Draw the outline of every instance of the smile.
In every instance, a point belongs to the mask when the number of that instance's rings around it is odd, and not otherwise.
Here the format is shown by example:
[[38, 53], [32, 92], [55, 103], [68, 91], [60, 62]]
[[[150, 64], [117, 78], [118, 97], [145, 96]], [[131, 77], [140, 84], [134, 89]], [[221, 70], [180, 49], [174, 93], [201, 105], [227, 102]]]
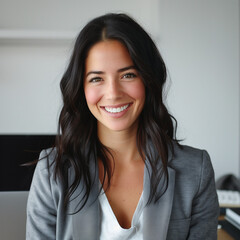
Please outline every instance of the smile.
[[129, 104], [125, 105], [121, 107], [114, 108], [110, 107], [104, 107], [105, 110], [110, 113], [119, 113], [123, 111], [128, 108]]

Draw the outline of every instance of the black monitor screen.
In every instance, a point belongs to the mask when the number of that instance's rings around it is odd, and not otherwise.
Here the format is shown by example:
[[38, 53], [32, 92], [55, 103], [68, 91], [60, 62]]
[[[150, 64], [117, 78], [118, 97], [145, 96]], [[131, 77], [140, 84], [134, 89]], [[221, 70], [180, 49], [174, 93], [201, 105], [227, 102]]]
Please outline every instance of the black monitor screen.
[[55, 135], [0, 135], [0, 191], [28, 191], [30, 187], [34, 170], [36, 165], [28, 166], [20, 166], [25, 163], [32, 162], [38, 159], [40, 151], [53, 146], [55, 141]]

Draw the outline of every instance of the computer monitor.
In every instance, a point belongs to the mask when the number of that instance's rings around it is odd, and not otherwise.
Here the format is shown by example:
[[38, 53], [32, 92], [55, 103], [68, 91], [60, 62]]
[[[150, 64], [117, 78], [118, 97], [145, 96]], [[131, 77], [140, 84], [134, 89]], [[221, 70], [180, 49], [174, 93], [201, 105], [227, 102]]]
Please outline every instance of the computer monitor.
[[28, 166], [21, 166], [25, 163], [32, 162], [38, 159], [40, 151], [43, 149], [49, 148], [53, 146], [55, 141], [55, 135], [0, 135], [0, 191], [29, 191], [30, 187], [35, 166], [36, 165]]

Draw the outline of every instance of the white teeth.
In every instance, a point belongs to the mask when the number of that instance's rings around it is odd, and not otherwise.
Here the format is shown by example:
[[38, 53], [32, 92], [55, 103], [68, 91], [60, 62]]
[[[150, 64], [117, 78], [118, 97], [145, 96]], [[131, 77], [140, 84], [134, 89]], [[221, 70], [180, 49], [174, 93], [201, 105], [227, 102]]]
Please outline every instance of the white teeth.
[[113, 113], [117, 113], [121, 112], [126, 109], [129, 105], [129, 104], [126, 105], [122, 107], [114, 108], [105, 107], [105, 110], [108, 112]]

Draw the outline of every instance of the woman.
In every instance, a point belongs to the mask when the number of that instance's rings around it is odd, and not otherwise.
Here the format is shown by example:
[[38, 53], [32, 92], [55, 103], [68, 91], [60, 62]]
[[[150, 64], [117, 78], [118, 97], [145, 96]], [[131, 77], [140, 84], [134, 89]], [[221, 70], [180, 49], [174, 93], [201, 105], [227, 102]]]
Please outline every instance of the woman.
[[61, 81], [61, 88], [63, 99], [63, 106], [59, 120], [59, 132], [54, 149], [42, 152], [34, 174], [27, 207], [27, 239], [79, 239], [83, 240], [108, 239], [166, 239], [170, 240], [185, 239], [216, 239], [218, 208], [213, 169], [207, 152], [189, 147], [180, 145], [174, 137], [173, 117], [167, 111], [162, 98], [163, 87], [166, 80], [166, 67], [154, 43], [145, 31], [131, 18], [123, 14], [107, 14], [93, 20], [86, 25], [78, 36], [69, 65]]

